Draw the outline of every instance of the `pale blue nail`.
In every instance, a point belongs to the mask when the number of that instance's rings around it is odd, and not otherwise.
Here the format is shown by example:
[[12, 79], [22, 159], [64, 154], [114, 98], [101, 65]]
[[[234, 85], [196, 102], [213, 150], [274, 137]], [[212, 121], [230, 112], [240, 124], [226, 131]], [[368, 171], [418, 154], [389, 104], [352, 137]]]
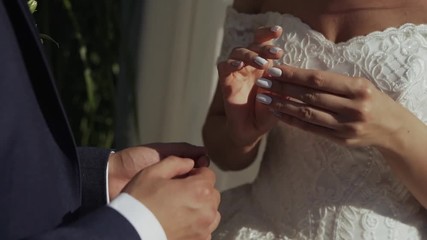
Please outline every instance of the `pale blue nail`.
[[282, 27], [277, 25], [272, 27], [269, 29], [273, 32], [276, 32], [280, 30], [281, 28]]
[[278, 68], [274, 67], [270, 68], [267, 71], [271, 76], [276, 77], [280, 77], [282, 74], [282, 70]]
[[272, 102], [272, 98], [267, 95], [260, 93], [258, 94], [257, 94], [256, 98], [258, 102], [268, 105]]
[[276, 54], [282, 51], [281, 48], [277, 47], [273, 47], [269, 49], [269, 52], [273, 54]]
[[272, 81], [268, 79], [264, 78], [261, 78], [256, 81], [256, 85], [263, 88], [270, 89], [272, 86]]
[[269, 62], [265, 59], [261, 57], [258, 56], [254, 58], [254, 62], [260, 66], [263, 66]]

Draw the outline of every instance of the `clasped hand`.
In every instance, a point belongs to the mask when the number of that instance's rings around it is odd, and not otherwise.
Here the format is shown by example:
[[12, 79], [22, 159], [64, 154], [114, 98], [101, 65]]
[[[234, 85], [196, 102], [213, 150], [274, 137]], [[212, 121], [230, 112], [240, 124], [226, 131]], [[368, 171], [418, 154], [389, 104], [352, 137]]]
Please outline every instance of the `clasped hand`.
[[109, 187], [110, 197], [113, 198], [121, 192], [128, 193], [147, 207], [156, 217], [163, 227], [168, 239], [173, 240], [207, 240], [218, 225], [220, 220], [220, 215], [217, 210], [220, 202], [220, 195], [215, 186], [215, 174], [208, 168], [209, 162], [205, 148], [183, 143], [158, 143], [124, 149], [111, 155], [109, 161]]

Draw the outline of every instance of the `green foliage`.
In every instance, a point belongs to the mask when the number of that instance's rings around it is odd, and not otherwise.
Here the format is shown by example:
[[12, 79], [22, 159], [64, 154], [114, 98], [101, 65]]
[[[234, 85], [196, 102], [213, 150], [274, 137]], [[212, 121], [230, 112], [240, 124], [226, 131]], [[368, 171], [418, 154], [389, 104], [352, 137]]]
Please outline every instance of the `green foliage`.
[[36, 0], [29, 0], [27, 1], [28, 5], [29, 8], [31, 13], [34, 13], [36, 11], [37, 7], [38, 4]]
[[115, 88], [119, 71], [118, 61], [120, 0], [87, 1], [52, 0], [39, 2], [37, 10], [34, 15], [41, 33], [56, 41], [58, 45], [51, 41], [45, 41], [44, 45], [48, 54], [57, 83], [59, 92], [62, 98], [73, 131], [78, 145], [109, 147], [113, 146], [114, 132], [114, 111]]

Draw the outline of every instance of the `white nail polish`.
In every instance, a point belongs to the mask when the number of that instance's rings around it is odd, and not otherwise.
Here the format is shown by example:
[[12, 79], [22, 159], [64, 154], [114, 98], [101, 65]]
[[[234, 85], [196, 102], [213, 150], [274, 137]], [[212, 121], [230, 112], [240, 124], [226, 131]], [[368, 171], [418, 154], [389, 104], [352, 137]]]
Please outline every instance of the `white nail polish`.
[[272, 98], [264, 94], [258, 93], [260, 94], [257, 94], [256, 98], [258, 102], [268, 105], [272, 102]]
[[274, 48], [270, 48], [269, 51], [270, 53], [275, 54], [279, 53], [281, 50], [279, 47], [272, 47]]
[[265, 59], [261, 57], [258, 56], [254, 58], [254, 62], [259, 65], [262, 66], [263, 66], [269, 62]]
[[264, 78], [261, 78], [256, 81], [256, 85], [263, 88], [270, 89], [272, 85], [272, 81], [268, 79]]
[[272, 32], [276, 32], [280, 30], [281, 28], [281, 27], [277, 25], [270, 28], [270, 29]]
[[267, 71], [271, 76], [276, 77], [280, 77], [282, 74], [282, 70], [278, 68], [274, 67], [270, 68]]

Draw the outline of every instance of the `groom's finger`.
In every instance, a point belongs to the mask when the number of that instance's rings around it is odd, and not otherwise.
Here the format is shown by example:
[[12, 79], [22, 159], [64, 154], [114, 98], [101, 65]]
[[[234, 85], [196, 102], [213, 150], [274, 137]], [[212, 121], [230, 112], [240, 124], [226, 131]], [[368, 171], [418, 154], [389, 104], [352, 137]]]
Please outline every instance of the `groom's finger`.
[[197, 179], [201, 180], [206, 181], [210, 184], [208, 185], [214, 186], [216, 181], [216, 177], [215, 173], [211, 170], [207, 168], [203, 167], [204, 168], [199, 168], [193, 169], [188, 177], [188, 179], [193, 180]]
[[170, 179], [182, 176], [190, 172], [194, 167], [194, 160], [186, 158], [181, 158], [173, 156], [171, 156], [150, 167], [145, 170], [144, 171], [145, 174], [155, 176], [166, 179]]

